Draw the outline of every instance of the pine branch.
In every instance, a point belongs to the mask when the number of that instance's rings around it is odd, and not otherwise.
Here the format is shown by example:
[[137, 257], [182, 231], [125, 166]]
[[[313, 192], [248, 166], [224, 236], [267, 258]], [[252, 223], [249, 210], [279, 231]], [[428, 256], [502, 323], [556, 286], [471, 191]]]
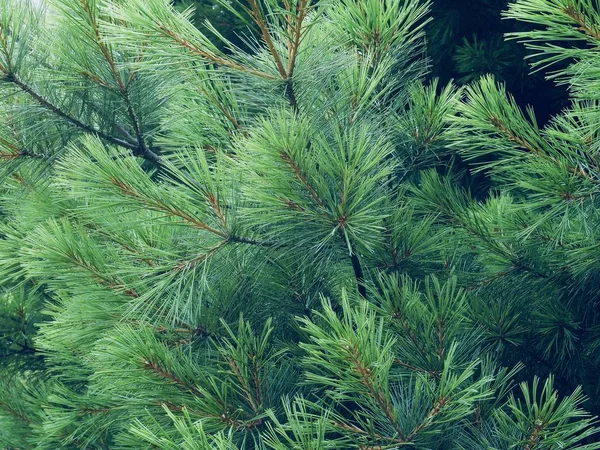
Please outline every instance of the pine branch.
[[565, 8], [561, 10], [576, 23], [579, 25], [578, 29], [596, 40], [600, 42], [600, 31], [596, 25], [592, 24], [588, 24], [585, 16], [575, 9], [574, 5], [570, 5]]
[[29, 95], [43, 107], [58, 116], [87, 133], [100, 136], [102, 138], [114, 144], [130, 149], [135, 149], [134, 144], [122, 140], [106, 134], [101, 131], [96, 129], [92, 126], [86, 125], [77, 119], [71, 116], [34, 91], [31, 87], [22, 82], [16, 75], [9, 73], [5, 73], [5, 80], [17, 86], [20, 90]]
[[107, 274], [103, 273], [96, 267], [70, 250], [64, 254], [69, 260], [77, 266], [84, 269], [89, 272], [92, 276], [99, 284], [107, 287], [113, 290], [133, 298], [139, 298], [140, 294], [136, 291], [128, 287], [120, 280]]
[[372, 372], [370, 368], [364, 365], [358, 349], [355, 347], [349, 350], [350, 357], [356, 371], [359, 375], [362, 383], [367, 389], [370, 395], [387, 418], [389, 423], [400, 436], [404, 435], [397, 421], [397, 418], [392, 405], [389, 399], [385, 397], [383, 393], [373, 383], [371, 379]]
[[434, 405], [428, 414], [423, 421], [418, 424], [405, 439], [406, 442], [410, 442], [435, 419], [435, 417], [439, 415], [442, 410], [450, 400], [444, 397], [439, 397], [436, 401]]
[[47, 159], [47, 156], [26, 150], [21, 150], [15, 153], [5, 152], [0, 152], [0, 159], [7, 161], [20, 158], [27, 158], [41, 160]]
[[265, 19], [260, 6], [257, 0], [249, 0], [251, 7], [249, 11], [250, 15], [258, 26], [261, 32], [263, 38], [275, 62], [282, 79], [287, 81], [288, 77], [288, 74], [285, 69], [281, 58], [274, 45], [269, 29], [268, 24]]
[[235, 117], [219, 99], [217, 93], [211, 93], [206, 89], [199, 87], [198, 91], [205, 95], [209, 100], [211, 100], [232, 125], [236, 131], [242, 131], [242, 127], [238, 121]]
[[441, 374], [437, 371], [432, 371], [425, 369], [406, 363], [401, 360], [397, 358], [394, 360], [394, 364], [409, 370], [413, 372], [426, 374], [430, 376], [434, 379], [439, 380]]
[[12, 150], [12, 153], [8, 152], [0, 152], [0, 158], [6, 160], [16, 159], [21, 157], [26, 158], [37, 159], [42, 160], [47, 158], [47, 156], [42, 154], [36, 153], [30, 150], [22, 148], [16, 145], [11, 143], [7, 140], [0, 136], [0, 145]]
[[33, 420], [28, 417], [21, 411], [15, 408], [16, 405], [10, 405], [4, 402], [0, 402], [0, 408], [1, 408], [6, 411], [14, 417], [23, 422], [27, 424], [32, 424]]
[[139, 147], [137, 143], [132, 143], [113, 136], [91, 126], [85, 124], [78, 119], [70, 115], [35, 91], [32, 87], [24, 83], [13, 73], [7, 72], [0, 68], [5, 74], [4, 79], [18, 87], [23, 92], [27, 94], [31, 97], [41, 106], [62, 119], [86, 133], [97, 136], [110, 143], [132, 150], [134, 155], [143, 157], [149, 161], [157, 164], [161, 161], [160, 157], [150, 150], [146, 148], [143, 152]]
[[314, 203], [321, 208], [325, 209], [325, 205], [318, 195], [316, 191], [302, 171], [299, 165], [294, 161], [292, 157], [289, 153], [282, 149], [280, 152], [281, 159], [287, 164], [301, 184], [308, 192]]
[[539, 421], [533, 428], [528, 439], [526, 444], [523, 450], [534, 450], [537, 446], [541, 438], [541, 434], [544, 430], [545, 426], [544, 422]]
[[[293, 159], [291, 155], [284, 150], [280, 150], [280, 155], [284, 162], [286, 162], [294, 174], [301, 184], [308, 192], [315, 205], [326, 211], [326, 205], [320, 198], [314, 187], [312, 185], [302, 171], [300, 167]], [[364, 281], [364, 274], [359, 257], [353, 249], [350, 252], [350, 257], [354, 274], [357, 284], [357, 288], [360, 295], [364, 298], [368, 295]], [[343, 217], [340, 220], [339, 230], [342, 241], [346, 243], [346, 237], [343, 231], [344, 222], [348, 219]], [[287, 204], [295, 209], [302, 210], [300, 206], [288, 200]]]
[[[560, 167], [561, 165], [559, 161], [555, 158], [538, 149], [532, 144], [525, 139], [515, 134], [505, 126], [499, 118], [493, 116], [489, 119], [491, 124], [495, 127], [507, 138], [523, 149], [539, 157], [551, 162]], [[571, 173], [578, 175], [586, 179], [597, 183], [600, 181], [592, 177], [582, 168], [571, 167], [567, 167], [567, 170]]]
[[227, 238], [227, 234], [212, 227], [200, 219], [194, 217], [187, 213], [159, 200], [151, 199], [139, 192], [133, 187], [118, 179], [111, 177], [110, 182], [120, 190], [124, 194], [138, 200], [142, 203], [155, 210], [168, 213], [169, 214], [180, 218], [196, 227], [204, 230], [223, 238]]
[[215, 255], [216, 253], [230, 242], [227, 238], [217, 245], [210, 249], [207, 253], [203, 253], [192, 259], [178, 262], [173, 270], [179, 272], [189, 270], [198, 266]]
[[164, 34], [172, 39], [183, 47], [207, 60], [212, 63], [263, 78], [273, 80], [277, 78], [261, 71], [260, 71], [243, 66], [225, 58], [203, 50], [194, 45], [190, 42], [165, 26], [160, 23], [156, 23], [156, 25]]
[[[361, 435], [375, 438], [376, 440], [396, 444], [407, 444], [407, 440], [400, 438], [393, 438], [376, 433], [371, 431], [367, 431], [353, 424], [349, 424], [338, 422], [333, 421], [332, 424], [335, 427], [342, 430]], [[388, 447], [376, 446], [361, 446], [360, 449], [363, 450], [382, 450]]]
[[[226, 360], [233, 373], [234, 373], [243, 390], [245, 398], [248, 402], [255, 414], [259, 412], [262, 402], [260, 391], [260, 384], [256, 384], [256, 395], [253, 395], [252, 390], [253, 390], [249, 384], [247, 379], [243, 376], [236, 362], [231, 358], [227, 358]], [[256, 373], [253, 373], [256, 382], [259, 383]]]
[[289, 77], [284, 83], [284, 93], [289, 102], [292, 109], [296, 114], [300, 112], [298, 104], [293, 85], [293, 79]]
[[197, 387], [190, 383], [186, 382], [178, 377], [174, 374], [165, 369], [155, 362], [150, 360], [144, 361], [144, 366], [159, 376], [165, 379], [170, 381], [181, 388], [192, 393], [198, 397], [204, 397], [204, 395]]
[[425, 347], [420, 343], [417, 337], [411, 328], [406, 318], [406, 317], [397, 312], [391, 317], [394, 319], [399, 321], [403, 328], [406, 334], [415, 347], [419, 352], [424, 359], [426, 360], [428, 357]]
[[[302, 35], [302, 29], [305, 18], [306, 19], [308, 12], [308, 7], [311, 1], [312, 0], [298, 0], [298, 5], [295, 19], [296, 19], [293, 31], [293, 38], [290, 42], [288, 50], [288, 65], [287, 76], [288, 80], [292, 79], [293, 77], [296, 65], [296, 61], [299, 51]], [[291, 12], [289, 3], [286, 8]]]
[[231, 234], [228, 237], [229, 242], [246, 244], [254, 246], [263, 247], [269, 247], [267, 248], [286, 246], [279, 244], [265, 241], [261, 241]]
[[[137, 138], [138, 148], [134, 155], [143, 156], [150, 151], [146, 146], [142, 132], [142, 128], [137, 115], [134, 110], [130, 99], [129, 92], [117, 68], [111, 51], [100, 35], [100, 31], [94, 15], [90, 8], [87, 0], [81, 0], [84, 10], [87, 14], [95, 34], [95, 40], [108, 64], [125, 102], [128, 114], [132, 123], [133, 128]], [[155, 163], [159, 161], [156, 159]]]

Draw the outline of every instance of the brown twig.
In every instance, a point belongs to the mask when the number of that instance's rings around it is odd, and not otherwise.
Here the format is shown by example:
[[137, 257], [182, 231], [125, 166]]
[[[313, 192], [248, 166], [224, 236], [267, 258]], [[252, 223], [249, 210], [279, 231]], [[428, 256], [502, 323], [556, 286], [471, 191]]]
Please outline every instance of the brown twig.
[[[515, 134], [503, 124], [499, 118], [492, 116], [489, 120], [492, 125], [496, 128], [510, 140], [518, 145], [518, 146], [535, 155], [551, 162], [557, 165], [561, 165], [558, 161], [537, 148], [525, 139]], [[597, 180], [590, 176], [583, 168], [571, 167], [567, 167], [568, 172], [578, 175], [591, 181], [597, 182]]]
[[171, 381], [175, 384], [191, 392], [195, 395], [199, 397], [203, 397], [204, 396], [198, 388], [192, 384], [181, 379], [172, 373], [166, 370], [159, 365], [155, 362], [148, 360], [144, 361], [144, 367], [151, 369], [153, 372], [163, 378]]
[[70, 115], [33, 90], [30, 86], [24, 83], [15, 75], [11, 73], [5, 73], [5, 80], [15, 85], [22, 91], [30, 96], [40, 105], [54, 114], [87, 133], [96, 135], [109, 142], [132, 150], [137, 149], [137, 145], [123, 140], [107, 134], [89, 125], [85, 124], [76, 118]]
[[295, 26], [293, 32], [293, 37], [288, 48], [288, 66], [287, 77], [292, 79], [294, 72], [302, 34], [302, 29], [303, 23], [307, 15], [308, 11], [307, 7], [310, 0], [299, 0], [299, 4], [298, 6]]
[[275, 61], [278, 70], [282, 79], [286, 80], [288, 79], [288, 75], [279, 54], [275, 48], [272, 38], [269, 31], [267, 22], [265, 20], [257, 0], [250, 0], [251, 8], [249, 11], [250, 15], [258, 26], [261, 32], [263, 38], [269, 50]]
[[150, 155], [151, 150], [147, 148], [139, 119], [134, 109], [129, 95], [129, 91], [126, 86], [116, 65], [114, 58], [110, 49], [101, 37], [100, 31], [94, 15], [88, 4], [88, 0], [81, 0], [84, 10], [89, 18], [95, 34], [95, 40], [108, 64], [120, 91], [122, 97], [126, 105], [127, 112], [132, 124], [138, 145], [137, 149], [133, 154], [152, 160], [156, 159]]
[[150, 199], [140, 193], [134, 188], [128, 185], [122, 181], [115, 178], [111, 177], [109, 181], [126, 195], [137, 199], [152, 209], [168, 213], [182, 219], [196, 227], [210, 232], [223, 238], [227, 238], [227, 234], [210, 226], [204, 222], [192, 216], [184, 211], [179, 210], [167, 204], [157, 200]]
[[600, 31], [597, 26], [591, 24], [587, 24], [587, 20], [582, 14], [575, 10], [574, 6], [570, 5], [562, 10], [562, 11], [579, 25], [578, 29], [593, 38], [600, 41]]
[[398, 434], [403, 435], [402, 430], [399, 425], [390, 400], [384, 396], [379, 387], [374, 385], [371, 378], [372, 376], [372, 370], [365, 365], [357, 348], [348, 348], [351, 360], [355, 369], [361, 378], [361, 382], [367, 389], [370, 396], [374, 399], [376, 403], [387, 418], [390, 424]]
[[257, 70], [248, 68], [225, 58], [219, 56], [203, 50], [194, 45], [190, 42], [160, 23], [156, 23], [157, 27], [166, 35], [174, 40], [182, 46], [194, 53], [215, 64], [231, 68], [243, 72], [252, 74], [264, 78], [274, 80], [277, 78], [273, 76]]
[[291, 155], [284, 150], [281, 150], [280, 153], [281, 158], [285, 161], [292, 170], [296, 177], [307, 190], [314, 202], [320, 207], [325, 208], [325, 205], [319, 197], [314, 187], [310, 183], [306, 177], [297, 163], [292, 159]]

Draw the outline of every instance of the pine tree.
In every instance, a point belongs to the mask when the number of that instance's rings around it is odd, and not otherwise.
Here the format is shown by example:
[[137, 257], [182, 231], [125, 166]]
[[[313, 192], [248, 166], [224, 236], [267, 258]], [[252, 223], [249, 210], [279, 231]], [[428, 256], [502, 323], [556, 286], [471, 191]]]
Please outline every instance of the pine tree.
[[[490, 76], [463, 90], [426, 79], [428, 67], [424, 47], [429, 4], [418, 0], [339, 0], [315, 3], [310, 0], [252, 0], [228, 5], [230, 13], [253, 21], [259, 36], [242, 50], [209, 26], [226, 50], [192, 24], [192, 11], [180, 12], [166, 0], [52, 0], [46, 12], [22, 0], [0, 0], [1, 158], [0, 445], [7, 449], [394, 449], [598, 449], [598, 336], [595, 196], [599, 174], [596, 165], [596, 53], [585, 46], [564, 48], [550, 43], [578, 38], [597, 47], [600, 12], [594, 0], [520, 0], [507, 15], [545, 27], [520, 36], [540, 53], [540, 66], [564, 60], [572, 63], [557, 76], [573, 85], [573, 106], [541, 131]], [[471, 192], [461, 159], [490, 175], [491, 190]]]

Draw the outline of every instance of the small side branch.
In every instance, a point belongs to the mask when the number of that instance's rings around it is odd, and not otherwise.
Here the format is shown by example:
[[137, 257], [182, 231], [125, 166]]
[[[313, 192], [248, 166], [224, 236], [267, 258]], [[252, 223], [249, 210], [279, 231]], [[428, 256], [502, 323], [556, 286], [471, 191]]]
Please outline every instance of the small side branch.
[[[499, 118], [492, 116], [489, 120], [492, 125], [509, 140], [527, 152], [537, 156], [558, 165], [560, 164], [554, 157], [550, 156], [538, 149], [532, 144], [525, 139], [517, 135], [504, 125]], [[567, 168], [568, 172], [577, 175], [593, 182], [597, 182], [597, 180], [592, 177], [582, 168], [568, 166]]]
[[263, 38], [269, 50], [275, 61], [279, 73], [283, 80], [288, 79], [288, 73], [287, 73], [282, 60], [274, 45], [268, 26], [257, 0], [249, 0], [252, 8], [249, 12], [251, 16], [260, 29]]
[[137, 145], [137, 149], [133, 151], [134, 155], [143, 157], [149, 159], [157, 165], [160, 161], [153, 156], [157, 156], [147, 148], [144, 137], [141, 124], [139, 118], [134, 109], [129, 95], [129, 91], [119, 72], [118, 68], [112, 53], [109, 47], [103, 40], [94, 14], [88, 3], [88, 0], [81, 0], [83, 8], [89, 19], [94, 32], [96, 42], [103, 56], [108, 64], [119, 89], [122, 98], [126, 105], [127, 113], [131, 121], [134, 132], [136, 136]]
[[577, 28], [588, 36], [600, 42], [600, 31], [596, 25], [592, 23], [588, 23], [587, 18], [578, 11], [576, 10], [574, 6], [571, 5], [563, 9], [564, 14], [565, 14], [570, 18], [580, 27]]
[[85, 124], [78, 119], [70, 115], [35, 91], [32, 87], [23, 82], [15, 75], [11, 73], [5, 73], [4, 79], [13, 84], [36, 101], [42, 107], [84, 132], [90, 134], [95, 135], [108, 142], [128, 149], [136, 156], [140, 156], [149, 161], [155, 164], [160, 164], [161, 160], [160, 156], [148, 149], [141, 151], [138, 143], [133, 143], [108, 134], [92, 126]]
[[280, 150], [280, 155], [282, 159], [290, 168], [293, 172], [296, 177], [307, 191], [310, 193], [310, 196], [316, 205], [325, 209], [325, 205], [319, 197], [314, 187], [310, 183], [307, 178], [303, 173], [299, 165], [293, 160], [291, 155], [284, 150]]
[[203, 50], [160, 23], [156, 23], [156, 25], [163, 34], [176, 42], [181, 46], [205, 59], [210, 62], [215, 64], [233, 69], [238, 71], [247, 73], [268, 79], [274, 80], [276, 77], [258, 70], [252, 69], [241, 65], [235, 62], [225, 58]]
[[183, 380], [171, 372], [162, 367], [161, 365], [155, 362], [147, 359], [144, 363], [144, 367], [149, 369], [157, 375], [162, 378], [168, 380], [179, 387], [190, 392], [194, 395], [198, 397], [203, 397], [202, 392], [194, 385], [188, 382]]
[[284, 87], [284, 91], [287, 98], [294, 112], [297, 113], [299, 112], [299, 108], [294, 89], [293, 84], [293, 80], [290, 78], [285, 81]]

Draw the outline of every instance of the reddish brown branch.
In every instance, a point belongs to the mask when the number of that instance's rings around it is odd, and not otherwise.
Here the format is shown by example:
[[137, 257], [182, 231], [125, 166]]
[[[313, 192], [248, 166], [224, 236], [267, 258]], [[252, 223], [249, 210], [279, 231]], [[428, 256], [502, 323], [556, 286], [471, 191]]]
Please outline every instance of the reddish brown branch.
[[275, 48], [273, 41], [268, 28], [268, 25], [264, 18], [257, 0], [250, 0], [251, 8], [253, 9], [249, 10], [251, 16], [260, 29], [263, 38], [269, 50], [275, 61], [278, 70], [282, 79], [286, 80], [289, 78], [279, 54]]
[[288, 165], [292, 170], [297, 178], [301, 183], [308, 191], [311, 197], [316, 204], [321, 207], [325, 208], [324, 204], [319, 197], [314, 187], [310, 183], [298, 165], [292, 158], [285, 150], [281, 150], [280, 153], [281, 157]]
[[163, 378], [171, 381], [175, 384], [191, 392], [195, 395], [199, 397], [203, 397], [202, 393], [196, 386], [181, 379], [172, 373], [164, 369], [158, 364], [155, 362], [147, 360], [148, 361], [144, 361], [144, 367], [151, 369], [153, 372]]
[[152, 209], [168, 213], [172, 215], [180, 218], [190, 223], [196, 227], [208, 231], [221, 237], [226, 238], [227, 234], [216, 229], [210, 226], [204, 222], [192, 216], [184, 211], [179, 210], [165, 203], [155, 200], [149, 199], [140, 193], [134, 188], [121, 181], [111, 176], [110, 182], [119, 189], [126, 195], [137, 199]]
[[600, 41], [600, 31], [597, 26], [587, 23], [586, 17], [577, 11], [576, 12], [575, 8], [571, 5], [562, 10], [566, 15], [579, 25], [578, 29], [587, 35], [595, 39]]
[[277, 78], [266, 73], [245, 67], [232, 61], [227, 59], [203, 50], [193, 44], [168, 28], [161, 24], [157, 23], [158, 28], [166, 35], [174, 40], [185, 48], [207, 60], [213, 63], [240, 71], [255, 75], [260, 77], [273, 80]]
[[[560, 163], [554, 158], [550, 156], [538, 149], [532, 144], [522, 137], [516, 135], [503, 124], [499, 118], [492, 116], [489, 120], [492, 125], [496, 128], [508, 139], [527, 151], [535, 155], [552, 162], [557, 165]], [[568, 172], [575, 174], [592, 181], [597, 181], [588, 174], [583, 168], [567, 167]]]
[[293, 37], [288, 48], [288, 66], [287, 77], [292, 79], [296, 64], [296, 59], [298, 55], [302, 33], [302, 26], [308, 12], [308, 4], [310, 0], [299, 0], [299, 4], [298, 6], [295, 26], [293, 32]]

